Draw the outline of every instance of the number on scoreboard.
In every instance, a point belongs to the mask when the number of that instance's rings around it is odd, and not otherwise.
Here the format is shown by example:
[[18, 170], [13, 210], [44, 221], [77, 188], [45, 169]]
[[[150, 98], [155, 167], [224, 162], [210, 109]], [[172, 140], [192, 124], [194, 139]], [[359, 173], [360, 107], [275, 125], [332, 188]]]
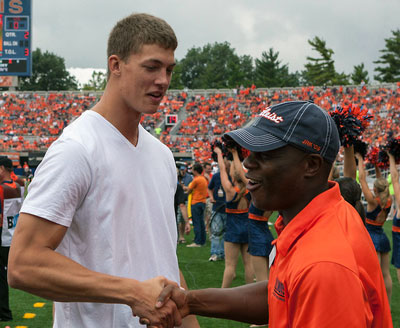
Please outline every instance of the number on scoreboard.
[[178, 116], [175, 114], [167, 114], [165, 118], [165, 122], [166, 126], [174, 126], [178, 121]]

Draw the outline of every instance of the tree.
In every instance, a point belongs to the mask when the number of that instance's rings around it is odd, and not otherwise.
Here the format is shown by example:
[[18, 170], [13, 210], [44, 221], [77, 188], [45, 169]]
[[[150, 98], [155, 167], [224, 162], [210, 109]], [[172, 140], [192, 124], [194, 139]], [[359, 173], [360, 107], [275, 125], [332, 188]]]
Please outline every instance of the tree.
[[268, 52], [262, 52], [261, 59], [255, 59], [255, 84], [259, 87], [273, 87], [298, 86], [299, 82], [298, 77], [294, 74], [290, 74], [287, 64], [281, 66], [281, 61], [278, 60], [279, 52], [274, 52], [273, 48], [269, 48]]
[[173, 72], [169, 88], [172, 89], [183, 89], [184, 87], [183, 83], [182, 82], [182, 67], [181, 62], [177, 60]]
[[251, 56], [247, 55], [239, 56], [239, 61], [234, 61], [235, 67], [232, 67], [228, 85], [233, 88], [241, 85], [245, 87], [250, 87], [254, 82], [254, 71], [253, 60]]
[[32, 60], [33, 64], [32, 75], [29, 77], [20, 77], [20, 90], [30, 90], [34, 91], [43, 90], [77, 90], [77, 79], [66, 70], [64, 59], [54, 54], [47, 51], [43, 53], [38, 47], [32, 54]]
[[369, 82], [368, 72], [369, 71], [365, 70], [364, 63], [362, 63], [359, 65], [354, 66], [354, 69], [352, 75], [351, 73], [351, 78], [354, 84], [361, 84], [362, 81], [366, 83], [367, 85]]
[[181, 78], [182, 84], [186, 87], [190, 89], [194, 89], [203, 88], [201, 78], [204, 73], [206, 64], [206, 60], [203, 55], [202, 48], [194, 48], [189, 49], [184, 59], [180, 62], [181, 66], [182, 73], [181, 74]]
[[204, 45], [203, 48], [194, 48], [189, 49], [185, 57], [179, 62], [181, 71], [180, 80], [182, 85], [191, 89], [208, 88], [233, 88], [239, 85], [250, 86], [253, 78], [253, 71], [252, 58], [246, 55], [241, 57], [238, 56], [228, 42], [221, 43], [217, 43]]
[[315, 36], [313, 40], [308, 40], [308, 42], [312, 47], [316, 51], [320, 54], [319, 58], [306, 57], [309, 62], [305, 65], [305, 70], [302, 75], [306, 83], [310, 85], [316, 85], [320, 86], [324, 85], [349, 84], [347, 75], [343, 73], [337, 73], [335, 69], [334, 62], [332, 58], [334, 51], [326, 46], [326, 42], [319, 37]]
[[107, 82], [107, 74], [101, 71], [93, 71], [91, 77], [91, 78], [88, 82], [83, 85], [83, 90], [93, 90], [95, 91], [100, 90], [104, 90]]
[[400, 81], [400, 29], [392, 31], [393, 37], [385, 39], [385, 44], [386, 48], [379, 51], [382, 53], [379, 60], [373, 62], [376, 64], [380, 64], [383, 66], [377, 66], [374, 71], [379, 73], [373, 77], [378, 81], [383, 82], [395, 82]]
[[240, 75], [240, 60], [233, 49], [227, 41], [223, 43], [216, 43], [213, 45], [208, 44], [204, 47], [202, 56], [206, 59], [206, 63], [204, 73], [202, 77], [203, 87], [214, 88], [218, 89], [223, 88], [234, 88], [236, 83], [240, 83], [243, 82], [239, 80], [233, 81], [232, 76], [235, 75], [237, 79]]

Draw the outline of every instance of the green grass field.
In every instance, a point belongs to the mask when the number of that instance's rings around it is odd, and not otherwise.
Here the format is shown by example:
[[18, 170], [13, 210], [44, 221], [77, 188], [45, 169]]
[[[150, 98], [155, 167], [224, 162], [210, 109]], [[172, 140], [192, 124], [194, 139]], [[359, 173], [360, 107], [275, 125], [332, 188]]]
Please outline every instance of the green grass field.
[[[190, 289], [196, 289], [221, 286], [224, 267], [224, 261], [212, 262], [207, 262], [210, 255], [210, 244], [208, 240], [206, 246], [201, 248], [188, 248], [184, 245], [178, 245], [178, 255], [180, 266]], [[24, 327], [35, 328], [51, 328], [52, 324], [52, 303], [35, 296], [16, 290], [10, 290], [10, 301], [14, 319], [13, 321], [0, 323], [0, 328], [8, 327], [15, 328], [20, 328]], [[395, 268], [392, 266], [391, 271], [393, 282], [393, 287], [392, 304], [391, 304], [394, 327], [400, 327], [400, 285], [398, 281]], [[200, 317], [198, 319], [202, 328], [234, 328], [249, 327], [249, 325], [225, 320]], [[241, 261], [239, 261], [236, 278], [233, 283], [233, 286], [243, 285], [244, 281], [243, 268]], [[391, 222], [386, 222], [385, 227], [386, 232], [391, 241]], [[33, 313], [37, 316], [31, 319], [25, 319], [23, 318], [26, 313]], [[44, 307], [33, 307], [36, 302], [44, 302]], [[188, 242], [192, 242], [193, 234], [186, 237]]]

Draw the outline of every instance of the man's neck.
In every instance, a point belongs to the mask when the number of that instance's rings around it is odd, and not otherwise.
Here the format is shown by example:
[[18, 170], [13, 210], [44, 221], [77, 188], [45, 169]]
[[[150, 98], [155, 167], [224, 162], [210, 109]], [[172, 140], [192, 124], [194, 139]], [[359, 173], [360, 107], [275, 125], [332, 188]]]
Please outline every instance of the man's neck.
[[299, 213], [316, 197], [322, 193], [328, 190], [329, 188], [328, 182], [325, 183], [327, 184], [323, 184], [316, 188], [313, 188], [307, 191], [302, 194], [303, 196], [302, 198], [296, 205], [289, 209], [283, 210], [279, 212], [283, 219], [285, 226]]
[[101, 115], [115, 127], [116, 127], [123, 136], [136, 147], [138, 140], [138, 127], [141, 119], [141, 115], [133, 111], [126, 107], [120, 99], [116, 97], [111, 95], [111, 92], [107, 92], [107, 88], [102, 98], [102, 99], [91, 109]]
[[5, 174], [5, 175], [0, 177], [0, 183], [8, 182], [12, 181], [11, 182], [13, 181], [10, 174]]

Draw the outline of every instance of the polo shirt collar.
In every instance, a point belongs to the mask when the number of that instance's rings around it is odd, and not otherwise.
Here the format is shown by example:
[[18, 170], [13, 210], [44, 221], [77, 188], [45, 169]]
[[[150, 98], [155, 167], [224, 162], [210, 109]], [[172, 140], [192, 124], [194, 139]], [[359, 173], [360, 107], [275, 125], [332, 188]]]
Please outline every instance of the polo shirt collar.
[[299, 237], [311, 228], [320, 217], [322, 212], [339, 202], [342, 198], [337, 182], [329, 181], [329, 189], [317, 196], [285, 226], [283, 222], [283, 217], [280, 215], [275, 224], [275, 228], [278, 234], [278, 238], [273, 241], [281, 255], [286, 256], [293, 244], [297, 241]]

